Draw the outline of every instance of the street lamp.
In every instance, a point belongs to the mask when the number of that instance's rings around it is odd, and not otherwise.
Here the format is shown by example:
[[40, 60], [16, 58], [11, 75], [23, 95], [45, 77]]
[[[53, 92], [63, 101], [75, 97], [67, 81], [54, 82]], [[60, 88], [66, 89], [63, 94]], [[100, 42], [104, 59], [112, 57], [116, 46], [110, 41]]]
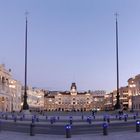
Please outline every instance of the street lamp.
[[118, 23], [117, 18], [118, 14], [117, 13], [115, 14], [116, 18], [116, 61], [117, 75], [117, 93], [116, 100], [117, 100], [115, 105], [115, 109], [121, 109], [120, 101], [119, 88], [119, 62], [118, 49]]
[[25, 80], [24, 91], [24, 95], [23, 108], [24, 111], [29, 110], [29, 106], [27, 102], [27, 15], [28, 13], [27, 12], [25, 13], [26, 17], [26, 23], [25, 36]]
[[132, 102], [131, 110], [133, 113], [134, 109], [134, 90], [136, 86], [135, 84], [131, 84], [130, 87], [132, 89], [131, 92], [132, 93], [131, 96], [131, 104]]

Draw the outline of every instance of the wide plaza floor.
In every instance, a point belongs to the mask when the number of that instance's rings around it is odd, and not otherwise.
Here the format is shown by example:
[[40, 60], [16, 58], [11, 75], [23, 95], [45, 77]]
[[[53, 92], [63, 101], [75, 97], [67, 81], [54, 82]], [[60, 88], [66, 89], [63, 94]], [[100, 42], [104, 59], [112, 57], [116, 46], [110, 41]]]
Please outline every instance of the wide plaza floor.
[[140, 138], [140, 132], [130, 131], [121, 132], [117, 132], [111, 133], [106, 136], [104, 136], [101, 134], [95, 134], [91, 135], [93, 134], [83, 135], [75, 135], [70, 138], [65, 138], [65, 136], [63, 135], [41, 135], [39, 134], [34, 136], [30, 136], [29, 134], [24, 133], [10, 132], [6, 131], [2, 131], [1, 133], [0, 131], [0, 140], [67, 140], [65, 139], [74, 140], [139, 140]]

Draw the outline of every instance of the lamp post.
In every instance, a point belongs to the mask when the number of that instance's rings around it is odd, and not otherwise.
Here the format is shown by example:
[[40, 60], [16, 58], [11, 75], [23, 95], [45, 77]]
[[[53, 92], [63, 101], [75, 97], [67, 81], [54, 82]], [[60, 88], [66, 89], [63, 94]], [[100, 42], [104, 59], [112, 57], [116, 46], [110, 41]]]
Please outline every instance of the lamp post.
[[[131, 84], [130, 87], [132, 89], [131, 92], [132, 93], [131, 96], [131, 104], [132, 102], [131, 110], [133, 113], [134, 109], [134, 90], [136, 86], [135, 84]], [[133, 82], [133, 81], [132, 80], [132, 82]]]
[[29, 110], [29, 106], [27, 102], [27, 15], [28, 13], [27, 12], [25, 13], [26, 17], [26, 22], [25, 35], [25, 77], [24, 81], [25, 79], [24, 83], [25, 81], [24, 86], [24, 95], [23, 100], [24, 98], [23, 105], [23, 110], [26, 110], [24, 111]]
[[117, 75], [117, 92], [116, 101], [117, 99], [115, 106], [116, 111], [117, 109], [121, 109], [120, 102], [119, 88], [119, 62], [118, 49], [118, 23], [117, 18], [118, 14], [117, 13], [115, 14], [116, 18], [116, 61]]

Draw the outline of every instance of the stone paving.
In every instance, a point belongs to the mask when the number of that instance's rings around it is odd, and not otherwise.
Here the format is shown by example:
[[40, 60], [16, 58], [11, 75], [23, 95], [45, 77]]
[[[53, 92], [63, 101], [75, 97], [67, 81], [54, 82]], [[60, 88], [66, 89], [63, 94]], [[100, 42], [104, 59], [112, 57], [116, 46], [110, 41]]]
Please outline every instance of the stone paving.
[[140, 132], [131, 131], [123, 132], [115, 132], [111, 133], [106, 136], [104, 136], [101, 134], [96, 134], [80, 135], [75, 135], [70, 138], [65, 138], [65, 136], [63, 135], [40, 135], [40, 134], [33, 136], [29, 136], [29, 134], [24, 133], [10, 132], [6, 131], [2, 131], [1, 133], [0, 131], [0, 140], [26, 140], [24, 139], [29, 140], [68, 140], [66, 139], [73, 140], [139, 140], [140, 138]]
[[[110, 135], [104, 136], [102, 135], [104, 134], [94, 134], [78, 135], [74, 135], [70, 138], [67, 139], [74, 140], [108, 140], [139, 140], [140, 138], [140, 132], [136, 132], [132, 130], [127, 130], [129, 131], [119, 132], [113, 132], [108, 134]], [[43, 135], [37, 134], [34, 136], [29, 136], [29, 134], [25, 133], [10, 132], [6, 131], [1, 131], [0, 134], [0, 140], [24, 140], [22, 139], [31, 140], [61, 140], [65, 139], [66, 140], [65, 135]], [[69, 120], [69, 118], [68, 113], [67, 115], [61, 116], [60, 115], [60, 120]], [[81, 120], [81, 116], [79, 115], [75, 116], [73, 116], [73, 120]], [[103, 119], [103, 115], [105, 114], [98, 114], [97, 113], [96, 118], [100, 119]], [[79, 125], [79, 123], [82, 124], [82, 125], [88, 123], [86, 121], [82, 122], [76, 122], [74, 123]], [[56, 125], [63, 124], [67, 123], [65, 122], [56, 122]], [[39, 118], [45, 120], [45, 117], [47, 116], [39, 116]], [[111, 118], [115, 118], [115, 114], [111, 114], [110, 117]], [[113, 121], [114, 123], [121, 122], [118, 119]], [[55, 115], [50, 114], [48, 115], [48, 119]], [[85, 121], [87, 117], [88, 116], [92, 114], [85, 114]], [[129, 116], [130, 117], [132, 118], [133, 117], [133, 113], [130, 113]], [[94, 124], [103, 122], [101, 121], [99, 122], [93, 121]], [[31, 121], [24, 121], [21, 123], [28, 123]], [[14, 120], [0, 120], [3, 121], [8, 121], [10, 122]], [[32, 115], [30, 115], [26, 118], [32, 118]], [[46, 123], [50, 124], [49, 119]], [[45, 123], [43, 122], [37, 122], [40, 124]], [[132, 120], [127, 120], [130, 121], [134, 121]], [[124, 121], [123, 119], [122, 121]], [[57, 115], [58, 117], [58, 114]], [[11, 117], [12, 119], [12, 116]], [[18, 121], [19, 123], [19, 120]]]

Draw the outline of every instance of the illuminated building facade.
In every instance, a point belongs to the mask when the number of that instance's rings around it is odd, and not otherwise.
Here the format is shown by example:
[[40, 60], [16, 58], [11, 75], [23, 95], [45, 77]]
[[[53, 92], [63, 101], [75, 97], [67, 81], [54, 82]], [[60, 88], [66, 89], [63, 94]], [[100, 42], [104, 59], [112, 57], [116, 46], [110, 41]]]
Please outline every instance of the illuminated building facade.
[[[45, 110], [49, 110], [51, 111], [55, 110], [60, 111], [86, 111], [93, 110], [95, 107], [94, 100], [92, 99], [94, 99], [99, 102], [103, 100], [101, 98], [100, 96], [96, 96], [96, 98], [92, 97], [95, 95], [93, 94], [89, 91], [90, 92], [78, 92], [77, 90], [76, 83], [72, 83], [70, 90], [70, 91], [61, 92], [57, 92], [54, 94], [52, 94], [45, 96]], [[96, 105], [96, 107], [100, 108], [101, 110], [101, 104], [100, 106]], [[101, 100], [98, 99], [100, 98]], [[102, 105], [103, 107], [103, 104]]]
[[128, 79], [128, 83], [129, 91], [128, 89], [129, 97], [129, 109], [133, 111], [136, 110], [140, 110], [140, 74], [138, 75], [134, 76], [136, 77], [130, 78]]
[[97, 90], [95, 91], [91, 91], [93, 92], [89, 91], [89, 92], [92, 96], [92, 108], [95, 110], [104, 110], [104, 103], [105, 93], [107, 93], [103, 90]]
[[[115, 89], [114, 91], [105, 95], [104, 104], [104, 109], [107, 110], [113, 110], [116, 103], [116, 100], [117, 92]], [[121, 109], [127, 110], [128, 108], [129, 101], [128, 103], [129, 99], [128, 90], [128, 86], [124, 87], [119, 88], [120, 101]]]
[[[44, 90], [37, 88], [27, 87], [27, 96], [28, 96], [27, 100], [29, 107], [30, 110], [35, 111], [39, 111], [44, 110]], [[22, 104], [23, 106], [23, 101], [24, 87], [22, 89]]]
[[17, 81], [12, 78], [11, 74], [11, 70], [7, 70], [4, 65], [0, 65], [0, 111], [8, 112], [15, 111], [20, 111], [21, 109], [21, 86], [20, 82]]

